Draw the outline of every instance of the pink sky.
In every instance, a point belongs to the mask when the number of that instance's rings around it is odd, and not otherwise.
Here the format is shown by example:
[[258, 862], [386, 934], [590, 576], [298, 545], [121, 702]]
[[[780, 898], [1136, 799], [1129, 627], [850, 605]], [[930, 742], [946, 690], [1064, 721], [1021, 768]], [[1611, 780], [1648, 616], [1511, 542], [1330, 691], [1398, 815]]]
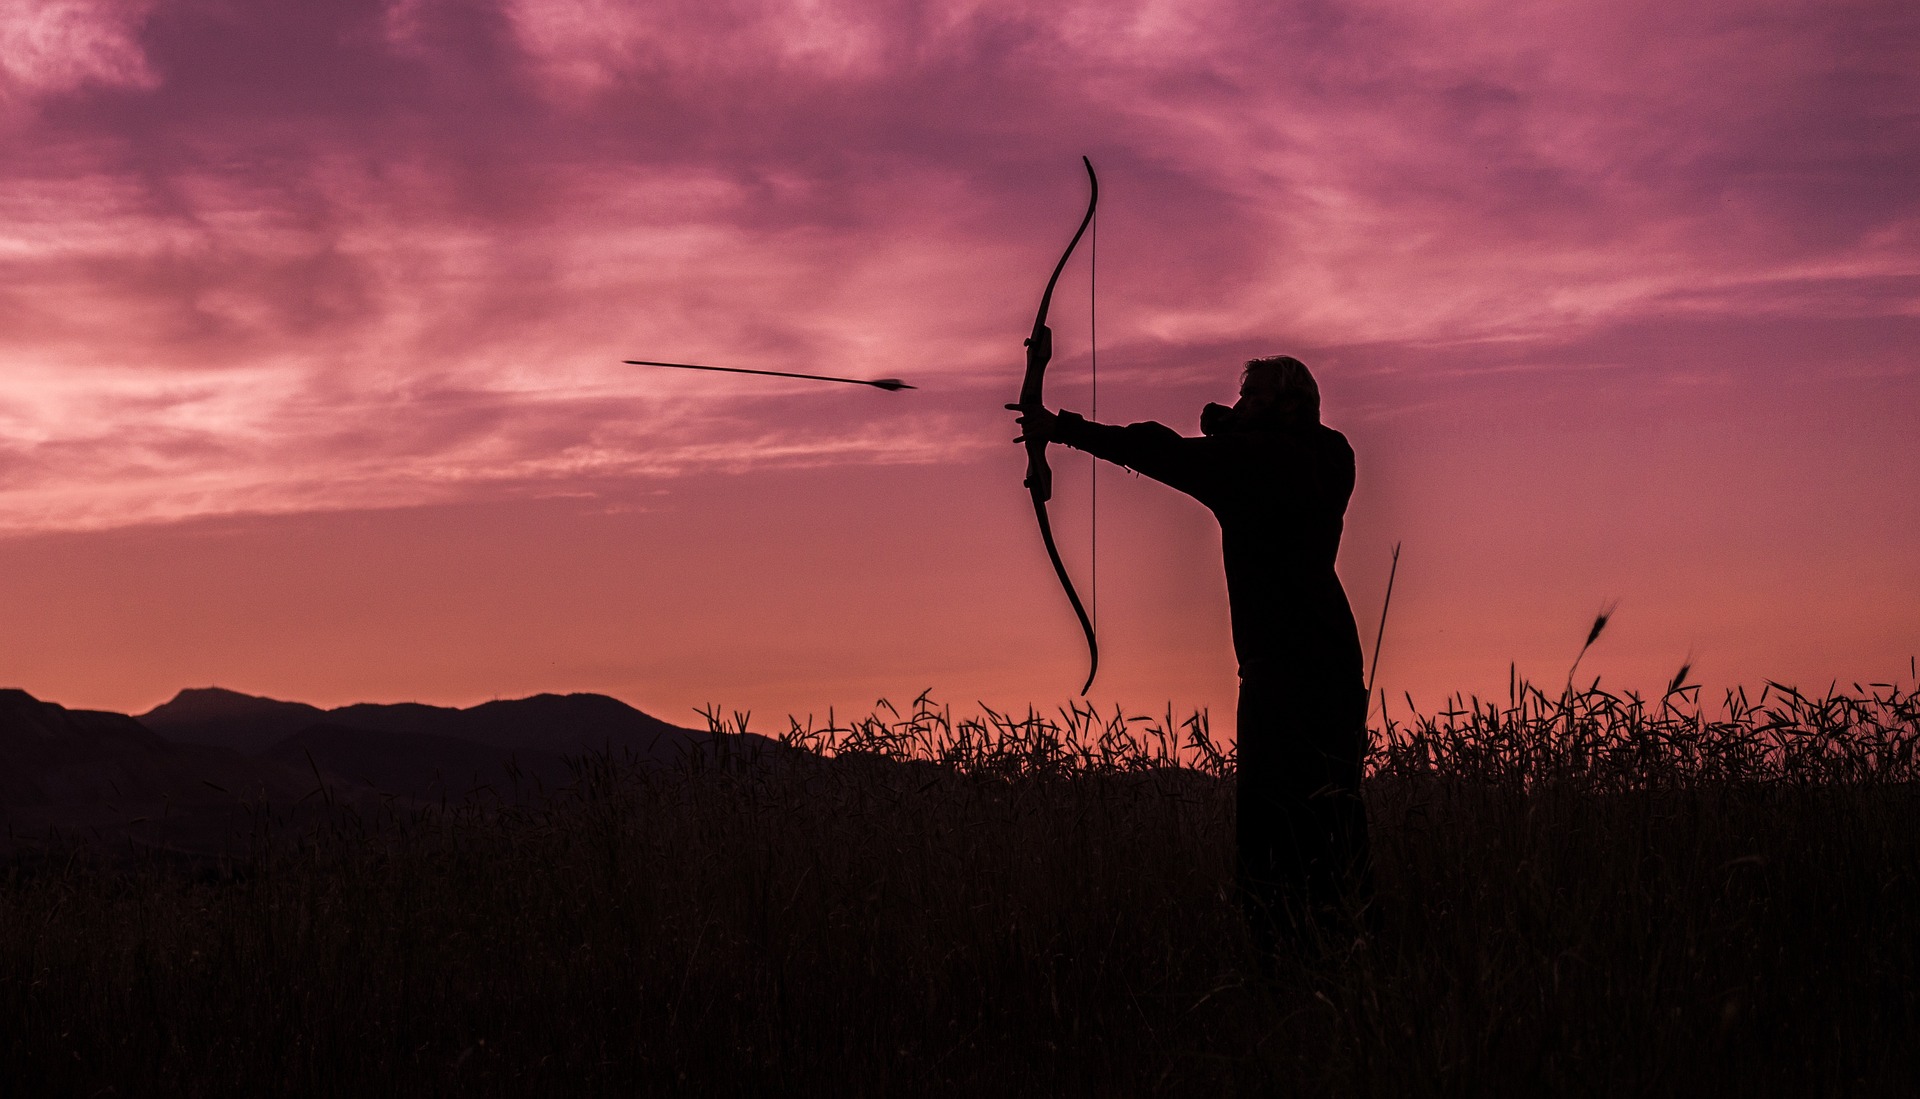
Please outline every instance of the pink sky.
[[[1618, 600], [1617, 617], [1581, 670], [1622, 687], [1657, 688], [1689, 655], [1706, 685], [1905, 677], [1920, 625], [1920, 8], [1909, 1], [1498, 4], [1481, 2], [770, 4], [424, 0], [248, 3], [0, 0], [0, 676], [66, 705], [144, 710], [181, 687], [213, 684], [323, 704], [410, 699], [461, 704], [546, 690], [604, 691], [674, 721], [705, 704], [755, 712], [757, 727], [931, 691], [957, 706], [1058, 706], [1084, 676], [1080, 636], [1032, 528], [1010, 413], [1037, 294], [1084, 204], [1083, 152], [1101, 172], [1097, 283], [1100, 418], [1195, 428], [1201, 403], [1231, 399], [1241, 359], [1286, 351], [1307, 360], [1362, 463], [1341, 566], [1370, 647], [1393, 542], [1405, 543], [1380, 685], [1435, 707], [1448, 690], [1504, 691], [1509, 660], [1546, 682], [1561, 679], [1597, 609]], [[1098, 475], [1100, 706], [1206, 708], [1229, 731], [1234, 682], [1215, 527], [1193, 502], [1109, 468]], [[1089, 411], [1087, 245], [1057, 292], [1051, 402]], [[1091, 585], [1088, 462], [1059, 451], [1055, 525], [1083, 595]], [[619, 366], [629, 356], [909, 380], [905, 393]]]

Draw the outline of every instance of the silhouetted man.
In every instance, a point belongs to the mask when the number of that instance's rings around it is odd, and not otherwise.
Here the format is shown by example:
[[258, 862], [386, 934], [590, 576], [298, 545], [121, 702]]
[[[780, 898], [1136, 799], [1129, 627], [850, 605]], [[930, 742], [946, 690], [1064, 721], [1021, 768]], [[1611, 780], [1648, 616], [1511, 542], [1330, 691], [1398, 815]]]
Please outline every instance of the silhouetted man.
[[1201, 438], [1188, 438], [1155, 421], [1121, 427], [1090, 422], [1071, 412], [1032, 412], [1019, 418], [1025, 431], [1134, 470], [1197, 498], [1213, 512], [1221, 526], [1233, 639], [1239, 666], [1237, 821], [1238, 873], [1255, 934], [1265, 944], [1277, 933], [1295, 936], [1366, 904], [1371, 883], [1366, 821], [1359, 793], [1368, 706], [1357, 627], [1334, 566], [1345, 510], [1355, 482], [1354, 454], [1344, 436], [1320, 423], [1318, 386], [1300, 360], [1284, 356], [1248, 361], [1234, 406], [1208, 404], [1201, 414]]

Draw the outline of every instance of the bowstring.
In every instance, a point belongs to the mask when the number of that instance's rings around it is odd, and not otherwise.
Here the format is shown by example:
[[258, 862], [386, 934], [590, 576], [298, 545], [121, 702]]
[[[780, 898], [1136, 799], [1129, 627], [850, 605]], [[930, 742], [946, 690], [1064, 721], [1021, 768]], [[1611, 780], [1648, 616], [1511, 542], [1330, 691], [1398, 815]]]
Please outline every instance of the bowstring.
[[[1090, 374], [1091, 382], [1089, 418], [1098, 423], [1097, 326], [1097, 266], [1098, 216], [1096, 210], [1090, 230], [1089, 275]], [[1089, 453], [1090, 473], [1090, 618], [1097, 626], [1098, 612], [1097, 490], [1099, 460]]]

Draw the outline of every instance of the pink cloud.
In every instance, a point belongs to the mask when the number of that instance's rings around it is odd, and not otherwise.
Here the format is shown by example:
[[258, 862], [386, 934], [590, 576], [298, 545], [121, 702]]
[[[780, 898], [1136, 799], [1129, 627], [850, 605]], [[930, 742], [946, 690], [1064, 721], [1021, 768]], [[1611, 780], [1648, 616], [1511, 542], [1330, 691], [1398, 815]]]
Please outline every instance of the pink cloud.
[[71, 91], [88, 85], [151, 88], [156, 82], [136, 40], [141, 23], [154, 5], [146, 0], [10, 0], [0, 8], [0, 104], [15, 106], [38, 95]]

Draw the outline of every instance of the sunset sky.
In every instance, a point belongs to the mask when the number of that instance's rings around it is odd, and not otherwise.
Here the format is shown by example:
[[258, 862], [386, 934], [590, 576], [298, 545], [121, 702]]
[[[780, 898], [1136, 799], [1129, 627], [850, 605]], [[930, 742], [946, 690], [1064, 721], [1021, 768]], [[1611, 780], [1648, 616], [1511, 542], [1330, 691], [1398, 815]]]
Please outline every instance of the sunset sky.
[[[462, 705], [543, 691], [603, 691], [678, 723], [710, 703], [776, 730], [790, 713], [867, 712], [877, 697], [1053, 709], [1079, 689], [1086, 654], [1033, 527], [1011, 413], [1037, 296], [1085, 204], [1084, 153], [1101, 173], [1097, 250], [1084, 241], [1055, 296], [1050, 403], [1091, 412], [1090, 354], [1097, 345], [1099, 419], [1196, 429], [1202, 403], [1231, 400], [1243, 359], [1286, 352], [1306, 360], [1361, 463], [1340, 566], [1370, 650], [1394, 542], [1404, 543], [1379, 685], [1435, 709], [1450, 690], [1505, 692], [1508, 668], [1560, 683], [1596, 611], [1619, 609], [1580, 674], [1655, 691], [1689, 656], [1704, 685], [1906, 679], [1920, 627], [1920, 6], [1909, 0], [1721, 0], [906, 3], [554, 0], [0, 0], [0, 682], [67, 705], [144, 711], [182, 687], [213, 685], [323, 704], [409, 700]], [[1083, 596], [1096, 586], [1102, 709], [1210, 711], [1230, 732], [1234, 680], [1216, 528], [1203, 508], [1160, 486], [1056, 448], [1055, 528]], [[908, 392], [620, 366], [623, 357], [909, 380]]]

